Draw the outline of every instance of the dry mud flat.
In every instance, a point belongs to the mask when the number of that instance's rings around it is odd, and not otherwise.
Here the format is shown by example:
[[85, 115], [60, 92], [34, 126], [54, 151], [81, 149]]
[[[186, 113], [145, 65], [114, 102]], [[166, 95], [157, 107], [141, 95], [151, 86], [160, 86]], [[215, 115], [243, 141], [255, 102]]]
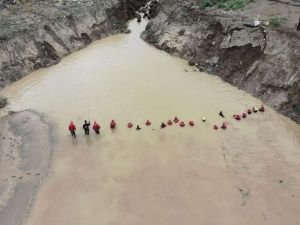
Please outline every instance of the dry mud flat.
[[10, 225], [21, 224], [29, 210], [34, 198], [36, 192], [43, 179], [48, 173], [52, 154], [50, 129], [41, 116], [34, 112], [30, 111], [22, 111], [24, 112], [15, 113], [5, 116], [0, 119], [0, 206], [0, 225]]

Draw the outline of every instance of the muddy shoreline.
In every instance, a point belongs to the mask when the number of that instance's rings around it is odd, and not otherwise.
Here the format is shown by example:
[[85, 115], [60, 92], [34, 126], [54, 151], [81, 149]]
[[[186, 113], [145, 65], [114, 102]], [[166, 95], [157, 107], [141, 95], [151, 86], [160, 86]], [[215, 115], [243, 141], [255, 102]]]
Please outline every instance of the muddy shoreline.
[[33, 111], [24, 111], [5, 116], [0, 119], [0, 124], [1, 128], [0, 135], [1, 140], [0, 145], [0, 166], [1, 170], [0, 181], [0, 192], [1, 196], [0, 203], [0, 225], [10, 225], [21, 224], [26, 218], [34, 201], [35, 195], [43, 181], [49, 173], [55, 140], [50, 124], [40, 115]]
[[[245, 91], [262, 100], [270, 106], [300, 124], [300, 71], [297, 64], [300, 60], [299, 42], [300, 34], [292, 27], [293, 21], [288, 21], [286, 26], [282, 26], [279, 30], [271, 27], [262, 25], [255, 27], [249, 25], [253, 19], [253, 13], [248, 10], [235, 12], [233, 11], [224, 11], [217, 9], [203, 9], [193, 1], [166, 0], [162, 2], [159, 13], [156, 18], [150, 21], [142, 36], [145, 41], [159, 49], [188, 60], [191, 65], [196, 65], [200, 71], [204, 71], [208, 73], [218, 75], [225, 81]], [[270, 1], [264, 0], [268, 11], [272, 6], [277, 13], [284, 13], [284, 8], [278, 3], [271, 3]], [[292, 16], [295, 22], [298, 18], [293, 14]], [[289, 11], [297, 10], [297, 5]]]

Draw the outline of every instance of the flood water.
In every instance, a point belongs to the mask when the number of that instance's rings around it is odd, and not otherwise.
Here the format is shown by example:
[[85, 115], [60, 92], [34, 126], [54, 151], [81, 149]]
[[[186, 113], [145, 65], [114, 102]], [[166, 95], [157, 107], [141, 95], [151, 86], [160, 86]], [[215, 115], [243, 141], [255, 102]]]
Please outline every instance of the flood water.
[[[57, 140], [51, 172], [39, 191], [26, 225], [100, 225], [137, 225], [250, 224], [300, 224], [300, 127], [293, 122], [268, 108], [266, 112], [254, 114], [239, 122], [232, 119], [233, 114], [240, 113], [253, 105], [260, 106], [261, 102], [244, 92], [221, 81], [218, 77], [198, 72], [184, 72], [191, 69], [185, 61], [171, 56], [144, 43], [139, 37], [146, 24], [131, 22], [129, 28], [133, 31], [128, 35], [117, 35], [95, 42], [88, 47], [65, 58], [58, 65], [35, 72], [3, 90], [1, 94], [8, 96], [10, 101], [9, 110], [33, 109], [44, 114], [53, 125]], [[174, 118], [174, 115], [185, 121], [194, 120], [196, 126], [180, 128], [177, 124], [161, 130], [159, 126], [161, 122]], [[92, 132], [87, 138], [81, 128], [85, 119], [99, 122], [101, 126], [101, 135], [97, 136]], [[68, 131], [68, 124], [72, 119], [77, 126], [77, 141], [72, 139]], [[228, 124], [228, 130], [212, 130], [213, 124], [220, 125], [225, 120]], [[128, 122], [141, 126], [143, 130], [137, 131], [126, 127]], [[112, 132], [109, 128], [110, 119], [116, 119], [117, 129]], [[151, 127], [143, 126], [146, 119], [152, 120]], [[223, 119], [217, 113], [222, 110], [227, 118]], [[204, 116], [208, 119], [204, 124], [200, 119]]]

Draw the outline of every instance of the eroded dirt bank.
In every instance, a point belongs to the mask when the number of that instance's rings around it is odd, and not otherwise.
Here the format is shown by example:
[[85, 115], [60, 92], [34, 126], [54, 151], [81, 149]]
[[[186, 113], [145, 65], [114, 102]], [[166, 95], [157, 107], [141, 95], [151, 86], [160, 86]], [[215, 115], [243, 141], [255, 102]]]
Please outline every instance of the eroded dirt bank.
[[0, 4], [0, 74], [0, 89], [7, 85], [40, 68], [50, 66], [59, 62], [62, 57], [84, 47], [94, 40], [97, 40], [110, 35], [127, 31], [127, 27], [126, 22], [134, 16], [134, 12], [146, 2], [145, 0], [129, 0], [125, 1], [117, 0], [99, 0], [89, 1], [85, 0], [77, 1], [67, 0], [65, 1], [12, 1], [12, 5], [8, 3], [1, 8]]
[[21, 224], [29, 211], [37, 190], [39, 186], [49, 171], [52, 153], [52, 148], [54, 144], [54, 138], [52, 135], [51, 129], [41, 116], [32, 111], [25, 111], [2, 117], [0, 121], [0, 172], [0, 225], [12, 225]]
[[[154, 19], [150, 21], [145, 31], [142, 35], [142, 38], [154, 46], [171, 54], [176, 55], [195, 63], [200, 70], [220, 76], [224, 80], [244, 90], [261, 99], [266, 103], [285, 115], [300, 123], [300, 71], [299, 67], [300, 57], [300, 50], [299, 41], [300, 33], [284, 27], [276, 30], [268, 26], [251, 27], [249, 25], [253, 19], [253, 12], [226, 12], [216, 9], [202, 10], [195, 1], [166, 0], [161, 2], [160, 10], [158, 16]], [[278, 6], [279, 10], [283, 10], [288, 6]], [[266, 6], [266, 11], [270, 10], [270, 6]], [[290, 5], [296, 10], [298, 6]], [[261, 1], [267, 4], [269, 1]]]

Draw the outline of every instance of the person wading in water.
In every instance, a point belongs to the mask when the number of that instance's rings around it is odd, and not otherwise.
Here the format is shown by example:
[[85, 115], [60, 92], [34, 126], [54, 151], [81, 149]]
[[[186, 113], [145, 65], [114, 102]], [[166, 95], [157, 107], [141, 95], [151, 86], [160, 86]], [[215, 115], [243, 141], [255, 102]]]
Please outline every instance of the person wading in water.
[[85, 134], [85, 135], [89, 135], [89, 130], [90, 122], [87, 123], [86, 119], [83, 125], [83, 127]]
[[222, 110], [221, 112], [220, 110], [219, 114], [222, 118], [226, 118], [225, 117]]
[[76, 127], [73, 122], [72, 120], [69, 125], [69, 131], [71, 132], [72, 138], [73, 136], [76, 140], [76, 135], [75, 130], [76, 132]]
[[96, 134], [100, 134], [100, 125], [95, 121], [94, 120], [93, 129], [94, 130]]

